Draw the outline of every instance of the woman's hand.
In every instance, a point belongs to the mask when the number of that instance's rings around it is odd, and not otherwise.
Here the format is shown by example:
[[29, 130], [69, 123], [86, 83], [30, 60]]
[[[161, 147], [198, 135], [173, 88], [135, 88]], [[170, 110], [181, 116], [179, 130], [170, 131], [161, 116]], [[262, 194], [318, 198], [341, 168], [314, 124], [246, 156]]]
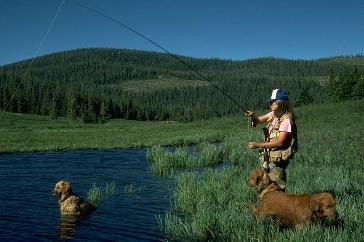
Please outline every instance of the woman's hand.
[[250, 117], [254, 116], [254, 113], [252, 111], [248, 111], [244, 113], [246, 115], [244, 116]]
[[245, 116], [249, 117], [251, 122], [251, 126], [254, 127], [257, 125], [258, 121], [257, 117], [256, 117], [252, 111], [248, 111], [244, 113], [245, 115]]
[[259, 144], [256, 142], [250, 142], [249, 141], [248, 146], [250, 149], [255, 149], [259, 148]]
[[251, 149], [261, 148], [268, 149], [277, 148], [281, 148], [288, 144], [286, 143], [289, 142], [290, 142], [291, 133], [287, 132], [279, 132], [279, 138], [273, 141], [264, 143], [250, 142], [248, 143], [248, 147]]

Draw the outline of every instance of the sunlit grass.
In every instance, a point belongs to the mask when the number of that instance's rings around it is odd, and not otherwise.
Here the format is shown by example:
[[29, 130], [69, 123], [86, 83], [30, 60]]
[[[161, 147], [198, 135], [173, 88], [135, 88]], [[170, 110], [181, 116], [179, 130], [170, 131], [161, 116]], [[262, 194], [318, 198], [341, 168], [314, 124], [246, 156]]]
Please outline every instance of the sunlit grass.
[[218, 164], [223, 162], [223, 149], [213, 144], [203, 142], [197, 146], [197, 151], [192, 155], [187, 146], [181, 147], [177, 147], [175, 151], [170, 151], [166, 148], [160, 146], [156, 146], [149, 149], [148, 150], [146, 155], [151, 164], [152, 169], [156, 175], [161, 176], [165, 176], [173, 174], [178, 170], [184, 169], [188, 169], [206, 167], [210, 167]]
[[246, 181], [250, 171], [259, 166], [257, 152], [247, 148], [248, 141], [260, 140], [259, 129], [254, 129], [227, 137], [221, 146], [226, 159], [235, 165], [216, 168], [209, 168], [204, 171], [175, 172], [176, 176], [176, 187], [173, 193], [171, 210], [159, 218], [160, 227], [167, 237], [172, 240], [231, 241], [360, 241], [364, 230], [364, 182], [363, 171], [364, 153], [362, 147], [364, 143], [364, 102], [348, 102], [333, 105], [309, 106], [296, 110], [299, 130], [299, 151], [291, 162], [287, 170], [287, 192], [292, 193], [314, 193], [328, 191], [334, 194], [337, 202], [337, 209], [339, 216], [337, 220], [308, 225], [300, 230], [290, 228], [281, 230], [274, 220], [256, 221], [252, 216], [250, 212], [251, 207], [258, 202], [255, 190], [247, 187]]
[[197, 161], [195, 166], [200, 167], [206, 167], [215, 165], [223, 162], [223, 151], [222, 147], [218, 146], [218, 145], [206, 143], [202, 143], [202, 144], [197, 145], [198, 149]]
[[11, 152], [57, 151], [63, 150], [88, 149], [104, 149], [119, 148], [142, 147], [149, 147], [157, 145], [185, 145], [196, 144], [205, 141], [220, 141], [224, 139], [225, 135], [235, 132], [236, 129], [242, 130], [241, 122], [242, 118], [230, 118], [214, 119], [189, 123], [149, 121], [111, 120], [104, 124], [84, 124], [80, 121], [75, 120], [71, 121], [65, 118], [58, 118], [54, 120], [47, 116], [42, 116], [30, 114], [6, 113], [0, 111], [0, 153]]
[[97, 186], [96, 184], [92, 184], [94, 185], [89, 190], [87, 194], [87, 198], [88, 202], [95, 206], [98, 206], [101, 202], [104, 199], [105, 195], [101, 186]]
[[108, 197], [116, 194], [116, 184], [113, 180], [111, 183], [108, 183], [104, 186], [106, 187], [98, 186], [95, 184], [90, 188], [87, 194], [87, 201], [89, 202], [96, 207], [100, 205], [102, 201]]
[[[287, 170], [287, 191], [291, 193], [310, 193], [328, 191], [334, 193], [337, 203], [337, 209], [341, 223], [337, 226], [327, 226], [323, 224], [313, 224], [301, 230], [289, 229], [279, 231], [274, 221], [255, 222], [250, 213], [250, 207], [257, 202], [256, 192], [246, 186], [246, 180], [250, 171], [258, 165], [258, 158], [256, 150], [249, 150], [247, 146], [248, 142], [261, 140], [259, 128], [247, 129], [245, 118], [239, 117], [216, 119], [188, 124], [156, 122], [112, 121], [104, 125], [86, 125], [62, 119], [52, 121], [36, 115], [6, 114], [5, 118], [0, 120], [0, 152], [73, 149], [84, 148], [107, 148], [185, 144], [194, 144], [213, 140], [223, 141], [222, 145], [212, 146], [206, 142], [207, 148], [199, 148], [192, 155], [185, 145], [172, 151], [161, 146], [150, 148], [147, 155], [153, 171], [160, 176], [175, 175], [177, 184], [172, 196], [172, 209], [166, 215], [159, 218], [161, 228], [170, 240], [260, 241], [360, 241], [364, 230], [364, 179], [363, 175], [364, 149], [364, 100], [333, 104], [306, 106], [296, 109], [299, 138], [299, 151], [291, 162]], [[104, 188], [95, 185], [89, 192], [93, 200], [100, 203], [105, 197]], [[223, 159], [235, 165], [214, 168], [221, 160], [221, 151], [224, 155]], [[124, 192], [133, 192], [136, 188], [130, 185]], [[194, 172], [194, 168], [200, 168], [202, 164], [208, 168]], [[198, 164], [201, 156], [204, 161]]]

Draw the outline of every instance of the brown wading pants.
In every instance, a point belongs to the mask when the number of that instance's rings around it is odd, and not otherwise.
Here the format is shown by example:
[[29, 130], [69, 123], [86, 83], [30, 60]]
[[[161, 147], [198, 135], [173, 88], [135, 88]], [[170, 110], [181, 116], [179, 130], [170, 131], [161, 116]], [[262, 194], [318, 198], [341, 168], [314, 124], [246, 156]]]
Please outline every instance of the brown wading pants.
[[280, 160], [275, 162], [271, 161], [269, 162], [268, 169], [264, 168], [268, 173], [269, 176], [271, 180], [277, 183], [280, 187], [280, 188], [284, 190], [286, 186], [286, 169], [288, 165], [288, 160]]

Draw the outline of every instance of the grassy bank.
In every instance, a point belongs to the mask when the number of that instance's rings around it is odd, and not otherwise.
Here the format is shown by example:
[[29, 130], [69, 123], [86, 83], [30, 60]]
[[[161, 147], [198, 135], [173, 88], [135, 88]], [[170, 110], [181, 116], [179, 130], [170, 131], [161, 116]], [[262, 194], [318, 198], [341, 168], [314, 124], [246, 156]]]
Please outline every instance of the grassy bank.
[[[247, 187], [246, 180], [249, 173], [253, 168], [258, 166], [256, 151], [248, 150], [247, 145], [248, 141], [260, 139], [259, 129], [248, 128], [246, 119], [240, 117], [219, 119], [184, 124], [173, 122], [138, 122], [119, 120], [114, 120], [102, 125], [87, 125], [65, 119], [52, 120], [47, 117], [6, 113], [0, 115], [0, 152], [18, 152], [50, 150], [102, 148], [118, 148], [197, 143], [206, 140], [223, 140], [222, 149], [217, 151], [208, 144], [201, 146], [196, 157], [190, 157], [182, 147], [175, 152], [156, 148], [150, 152], [151, 163], [154, 171], [161, 176], [175, 174], [177, 186], [172, 195], [172, 210], [159, 219], [162, 230], [172, 240], [256, 241], [361, 241], [364, 228], [364, 179], [363, 174], [364, 148], [364, 101], [351, 101], [344, 103], [302, 107], [296, 110], [299, 136], [299, 151], [287, 170], [287, 190], [291, 193], [309, 193], [327, 191], [335, 193], [340, 223], [336, 226], [324, 223], [308, 226], [298, 231], [290, 229], [280, 231], [272, 221], [256, 222], [250, 214], [250, 208], [257, 200], [255, 191]], [[221, 162], [221, 153], [234, 165], [220, 167], [215, 165]], [[93, 189], [96, 199], [102, 195], [99, 189]], [[199, 172], [187, 171], [192, 167], [199, 167]], [[200, 167], [209, 167], [202, 173]], [[133, 186], [124, 191], [133, 192]]]
[[112, 120], [104, 124], [84, 124], [79, 121], [71, 121], [65, 118], [60, 118], [53, 120], [46, 116], [31, 115], [27, 114], [4, 113], [0, 113], [0, 153], [11, 152], [54, 151], [70, 149], [106, 149], [117, 148], [144, 147], [156, 145], [169, 145], [199, 143], [205, 140], [221, 140], [227, 135], [240, 132], [247, 128], [247, 119], [241, 117], [216, 119], [191, 123], [134, 121], [120, 120]]
[[247, 144], [250, 140], [259, 139], [258, 129], [254, 132], [239, 133], [226, 137], [223, 144], [224, 153], [234, 165], [216, 168], [209, 168], [202, 172], [184, 172], [176, 173], [177, 186], [173, 194], [172, 209], [159, 219], [161, 228], [168, 237], [173, 240], [232, 241], [359, 241], [363, 240], [364, 222], [364, 181], [363, 172], [364, 150], [362, 146], [364, 142], [364, 101], [359, 101], [336, 104], [317, 106], [308, 106], [297, 110], [299, 133], [299, 152], [291, 163], [287, 171], [288, 181], [288, 193], [313, 193], [327, 191], [332, 192], [336, 198], [339, 217], [335, 224], [325, 222], [311, 225], [301, 230], [290, 229], [279, 230], [273, 221], [256, 222], [250, 214], [250, 208], [257, 200], [255, 191], [247, 187], [246, 182], [249, 172], [258, 166], [256, 151], [247, 150]]

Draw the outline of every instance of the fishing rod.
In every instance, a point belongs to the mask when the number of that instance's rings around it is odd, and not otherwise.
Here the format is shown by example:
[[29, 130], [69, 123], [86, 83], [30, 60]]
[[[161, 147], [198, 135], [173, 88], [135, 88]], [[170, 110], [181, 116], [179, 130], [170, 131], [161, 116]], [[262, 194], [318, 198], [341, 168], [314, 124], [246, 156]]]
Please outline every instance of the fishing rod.
[[160, 49], [174, 58], [182, 63], [198, 75], [198, 76], [207, 81], [211, 84], [218, 90], [227, 97], [227, 98], [244, 111], [244, 113], [248, 114], [249, 112], [233, 98], [223, 90], [220, 88], [197, 70], [192, 66], [184, 61], [183, 59], [176, 55], [172, 53], [150, 38], [131, 27], [127, 25], [119, 20], [91, 7], [85, 5], [69, 0], [68, 1], [69, 3], [75, 5], [79, 7], [87, 10], [103, 17], [109, 20], [141, 37], [147, 41]]

